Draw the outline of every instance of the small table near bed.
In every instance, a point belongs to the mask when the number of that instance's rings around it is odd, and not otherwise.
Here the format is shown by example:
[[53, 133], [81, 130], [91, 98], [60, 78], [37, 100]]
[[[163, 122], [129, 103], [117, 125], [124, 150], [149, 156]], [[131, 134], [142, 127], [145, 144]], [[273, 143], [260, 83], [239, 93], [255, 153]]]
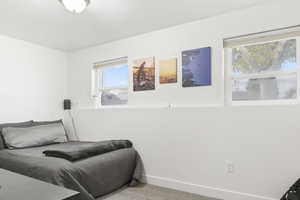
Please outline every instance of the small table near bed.
[[61, 200], [67, 200], [72, 198], [79, 194], [78, 192], [67, 189], [60, 187], [44, 182], [25, 176], [15, 173], [2, 169], [0, 169], [0, 199], [3, 200]]

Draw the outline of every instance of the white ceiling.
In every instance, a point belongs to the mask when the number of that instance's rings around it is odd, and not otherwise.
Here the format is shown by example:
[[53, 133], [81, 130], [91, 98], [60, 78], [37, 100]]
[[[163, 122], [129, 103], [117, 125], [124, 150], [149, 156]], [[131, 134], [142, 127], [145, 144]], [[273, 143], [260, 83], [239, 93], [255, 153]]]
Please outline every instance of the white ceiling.
[[57, 0], [1, 0], [0, 9], [0, 34], [9, 36], [57, 49], [66, 50], [66, 51], [79, 49], [119, 39], [180, 24], [209, 17], [234, 10], [265, 2], [267, 0], [91, 0], [91, 3], [87, 10], [81, 15], [75, 15], [67, 12]]

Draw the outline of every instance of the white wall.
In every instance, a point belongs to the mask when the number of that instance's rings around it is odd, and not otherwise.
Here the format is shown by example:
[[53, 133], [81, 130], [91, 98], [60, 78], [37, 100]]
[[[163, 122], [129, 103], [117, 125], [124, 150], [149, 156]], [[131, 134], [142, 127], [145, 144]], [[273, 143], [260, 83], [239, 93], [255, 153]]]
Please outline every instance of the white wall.
[[27, 42], [6, 37], [0, 35], [0, 123], [5, 122], [11, 122], [34, 119], [37, 120], [50, 120], [59, 118], [63, 118], [62, 100], [68, 96], [67, 91], [67, 78], [68, 62], [66, 53], [32, 44]]
[[[240, 11], [219, 16], [204, 20], [138, 36], [75, 52], [71, 56], [70, 90], [72, 99], [76, 102], [79, 109], [75, 113], [79, 133], [82, 139], [89, 140], [99, 140], [113, 138], [128, 138], [132, 140], [144, 159], [148, 178], [151, 183], [162, 185], [206, 195], [214, 196], [228, 200], [259, 199], [278, 199], [292, 182], [299, 178], [300, 162], [297, 156], [300, 138], [300, 126], [299, 122], [300, 105], [265, 106], [233, 107], [222, 107], [224, 83], [223, 79], [222, 42], [224, 38], [300, 24], [300, 14], [299, 10], [300, 4], [299, 0], [287, 0], [255, 7]], [[213, 83], [211, 87], [183, 88], [178, 84], [163, 86], [157, 84], [157, 89], [153, 91], [130, 93], [130, 105], [158, 105], [170, 103], [177, 105], [190, 105], [190, 108], [176, 108], [169, 110], [165, 108], [116, 108], [96, 110], [82, 108], [91, 106], [91, 73], [92, 63], [103, 60], [125, 56], [129, 56], [129, 62], [136, 58], [155, 56], [157, 60], [168, 57], [179, 56], [182, 50], [211, 46], [213, 51]], [[235, 166], [235, 173], [229, 175], [226, 170], [226, 162], [233, 162]], [[208, 108], [193, 107], [193, 105], [212, 106]]]

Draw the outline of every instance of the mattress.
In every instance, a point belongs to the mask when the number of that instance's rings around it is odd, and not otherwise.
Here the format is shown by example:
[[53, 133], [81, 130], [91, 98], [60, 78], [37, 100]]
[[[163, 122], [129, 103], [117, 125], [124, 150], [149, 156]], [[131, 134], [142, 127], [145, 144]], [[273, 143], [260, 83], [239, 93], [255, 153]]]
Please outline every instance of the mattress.
[[0, 150], [0, 168], [8, 170], [28, 176], [50, 183], [80, 192], [80, 196], [76, 199], [85, 200], [95, 200], [97, 197], [105, 195], [127, 184], [138, 182], [142, 179], [143, 172], [142, 165], [139, 155], [134, 148], [122, 149], [104, 154], [73, 162], [68, 161], [60, 158], [46, 157], [44, 156], [43, 151], [50, 149], [55, 150], [68, 150], [72, 149], [76, 150], [79, 146], [88, 143], [86, 142], [68, 142], [66, 143], [56, 144], [39, 147], [14, 150]]

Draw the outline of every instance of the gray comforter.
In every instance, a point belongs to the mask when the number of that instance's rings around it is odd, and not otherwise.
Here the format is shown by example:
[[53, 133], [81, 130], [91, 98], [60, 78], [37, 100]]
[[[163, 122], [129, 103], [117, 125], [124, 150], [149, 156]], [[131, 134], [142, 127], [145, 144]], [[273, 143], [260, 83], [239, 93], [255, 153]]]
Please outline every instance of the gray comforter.
[[0, 167], [11, 171], [32, 177], [44, 181], [75, 190], [80, 192], [80, 196], [75, 199], [84, 200], [93, 200], [97, 197], [107, 194], [127, 184], [133, 185], [142, 180], [143, 169], [139, 154], [132, 148], [123, 149], [111, 152], [81, 160], [72, 162], [59, 158], [45, 157], [42, 152], [48, 149], [67, 150], [73, 149], [75, 150], [81, 145], [87, 144], [84, 142], [69, 142], [67, 143], [57, 144], [40, 147], [16, 150], [0, 150]]

